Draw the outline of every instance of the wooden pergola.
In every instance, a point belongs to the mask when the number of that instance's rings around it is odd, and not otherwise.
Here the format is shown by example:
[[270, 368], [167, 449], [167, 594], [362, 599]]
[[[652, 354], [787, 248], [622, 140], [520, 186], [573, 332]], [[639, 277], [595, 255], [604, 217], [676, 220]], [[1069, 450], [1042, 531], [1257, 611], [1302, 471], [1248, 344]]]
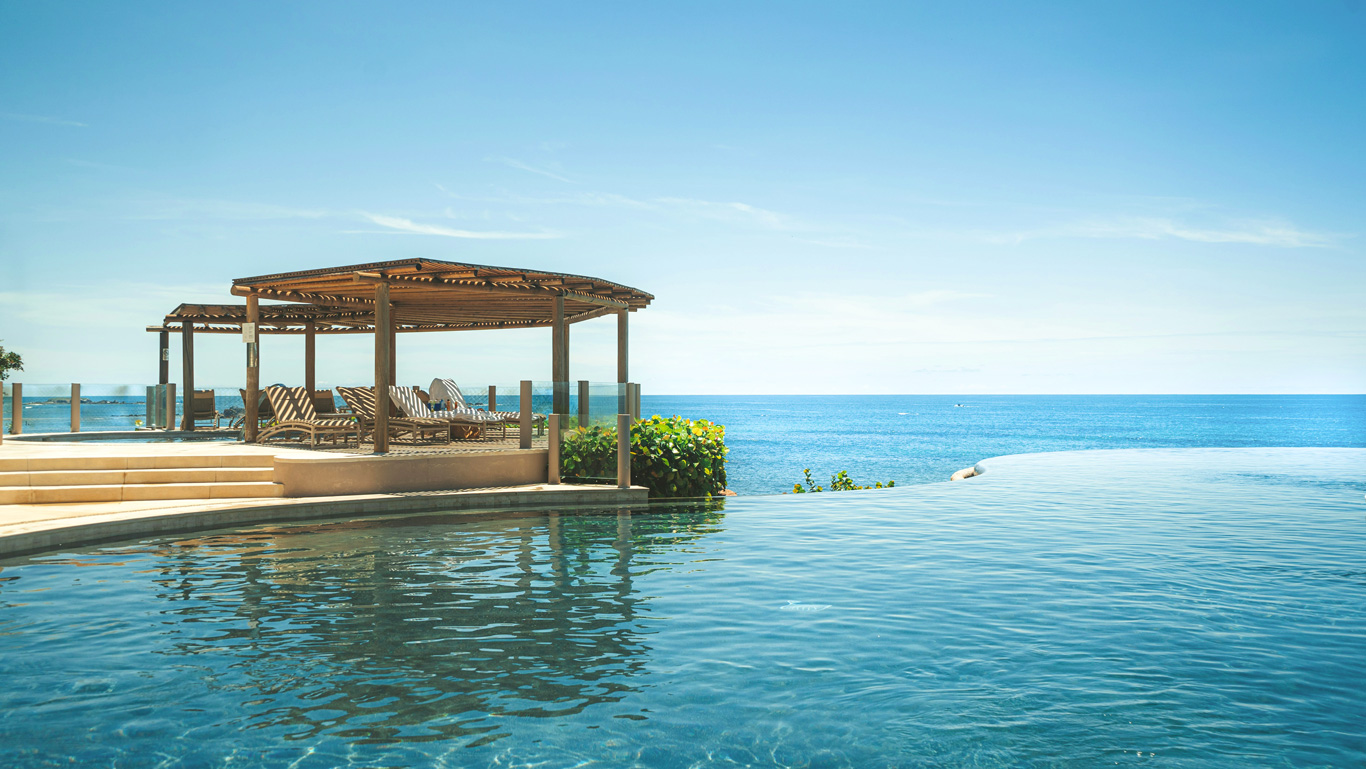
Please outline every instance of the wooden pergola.
[[[647, 307], [654, 297], [643, 291], [597, 278], [545, 271], [420, 259], [362, 264], [234, 279], [231, 294], [246, 298], [243, 305], [182, 304], [166, 316], [161, 326], [147, 329], [161, 334], [161, 382], [168, 381], [169, 332], [182, 333], [185, 395], [193, 394], [193, 340], [196, 333], [241, 334], [247, 344], [246, 441], [256, 440], [259, 381], [259, 334], [296, 334], [305, 336], [305, 387], [315, 389], [315, 337], [320, 334], [373, 334], [375, 338], [375, 391], [385, 393], [396, 378], [395, 336], [399, 333], [551, 327], [552, 331], [552, 379], [555, 384], [554, 413], [566, 414], [569, 406], [569, 324], [615, 314], [618, 327], [617, 372], [619, 384], [629, 382], [628, 313]], [[378, 409], [374, 450], [387, 451], [388, 409]], [[283, 302], [263, 305], [261, 299]]]

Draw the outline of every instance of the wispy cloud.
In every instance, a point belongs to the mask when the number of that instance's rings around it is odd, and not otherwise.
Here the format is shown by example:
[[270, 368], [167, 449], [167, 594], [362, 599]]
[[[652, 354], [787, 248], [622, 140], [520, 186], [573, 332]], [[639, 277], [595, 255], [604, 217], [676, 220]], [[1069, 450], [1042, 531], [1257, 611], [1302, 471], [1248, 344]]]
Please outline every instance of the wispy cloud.
[[0, 112], [0, 118], [12, 121], [38, 123], [53, 125], [72, 127], [88, 127], [88, 124], [82, 122], [49, 116], [18, 113]]
[[107, 171], [117, 171], [124, 172], [142, 170], [132, 167], [86, 160], [75, 158], [64, 158], [63, 161], [70, 165], [82, 168]]
[[[360, 216], [392, 233], [431, 235], [467, 239], [500, 240], [520, 239], [525, 240], [554, 239], [562, 237], [559, 233], [547, 232], [511, 232], [466, 230], [416, 222], [405, 218], [365, 212], [360, 212]], [[349, 230], [348, 233], [372, 233], [375, 231], [363, 231]]]
[[543, 168], [539, 168], [513, 158], [503, 157], [491, 157], [485, 158], [486, 162], [494, 162], [506, 165], [512, 168], [543, 176], [566, 183], [575, 183], [574, 181], [557, 172]]
[[790, 221], [786, 215], [740, 202], [719, 202], [686, 198], [664, 197], [653, 201], [703, 216], [725, 220], [747, 219], [774, 229], [783, 229], [790, 226]]
[[223, 219], [234, 220], [318, 219], [336, 215], [332, 212], [324, 209], [310, 209], [237, 201], [205, 199], [152, 199], [142, 203], [136, 213], [125, 218], [140, 220]]
[[1121, 217], [1107, 220], [1088, 220], [1065, 225], [990, 237], [995, 242], [1017, 243], [1037, 239], [1082, 238], [1095, 239], [1134, 239], [1151, 240], [1174, 239], [1205, 243], [1234, 243], [1293, 248], [1329, 247], [1336, 244], [1343, 236], [1332, 234], [1310, 232], [1281, 221], [1269, 220], [1247, 221], [1216, 227], [1189, 225], [1170, 218], [1156, 217]]
[[875, 247], [849, 237], [823, 238], [799, 238], [795, 237], [792, 239], [797, 241], [830, 248], [841, 249], [872, 249]]

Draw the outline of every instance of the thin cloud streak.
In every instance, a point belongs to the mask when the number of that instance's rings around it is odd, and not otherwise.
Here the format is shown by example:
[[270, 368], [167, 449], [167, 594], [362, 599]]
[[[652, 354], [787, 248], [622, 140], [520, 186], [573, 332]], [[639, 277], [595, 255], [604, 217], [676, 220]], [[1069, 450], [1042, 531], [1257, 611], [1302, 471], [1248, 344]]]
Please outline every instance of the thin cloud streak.
[[[564, 237], [557, 233], [529, 233], [465, 230], [420, 223], [404, 218], [364, 212], [360, 212], [360, 216], [375, 224], [396, 233], [430, 235], [467, 239], [494, 240], [528, 240], [555, 239]], [[363, 231], [343, 231], [353, 233]]]
[[49, 116], [17, 113], [2, 112], [0, 117], [6, 120], [72, 127], [89, 127], [87, 123]]
[[535, 167], [516, 159], [504, 157], [492, 157], [484, 159], [488, 162], [495, 162], [503, 164], [515, 169], [522, 170], [527, 172], [544, 176], [555, 180], [567, 183], [575, 183], [574, 181], [550, 170]]
[[685, 198], [665, 197], [653, 199], [656, 202], [675, 207], [702, 216], [731, 220], [738, 218], [747, 218], [772, 229], [786, 229], [789, 225], [788, 217], [776, 212], [739, 202], [718, 202]]
[[993, 242], [1018, 244], [1027, 240], [1083, 238], [1090, 239], [1131, 239], [1150, 240], [1173, 239], [1204, 243], [1232, 243], [1292, 248], [1320, 248], [1334, 246], [1342, 236], [1304, 231], [1284, 222], [1274, 221], [1247, 222], [1237, 227], [1211, 228], [1186, 225], [1168, 218], [1127, 217], [1108, 221], [1091, 221], [988, 238]]

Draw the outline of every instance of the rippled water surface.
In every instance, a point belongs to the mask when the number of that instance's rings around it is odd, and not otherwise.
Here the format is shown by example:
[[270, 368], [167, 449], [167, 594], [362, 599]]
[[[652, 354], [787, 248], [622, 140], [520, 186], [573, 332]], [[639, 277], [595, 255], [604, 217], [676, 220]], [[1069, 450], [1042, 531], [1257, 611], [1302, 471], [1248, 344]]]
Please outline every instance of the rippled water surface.
[[434, 516], [272, 527], [96, 548], [0, 563], [0, 766], [521, 766], [1089, 767], [1107, 765], [1206, 767], [1366, 765], [1366, 449], [1239, 449], [1086, 452], [1008, 457], [985, 462], [986, 475], [969, 481], [878, 491], [733, 500], [723, 508], [672, 507], [617, 514], [576, 511], [494, 520]]

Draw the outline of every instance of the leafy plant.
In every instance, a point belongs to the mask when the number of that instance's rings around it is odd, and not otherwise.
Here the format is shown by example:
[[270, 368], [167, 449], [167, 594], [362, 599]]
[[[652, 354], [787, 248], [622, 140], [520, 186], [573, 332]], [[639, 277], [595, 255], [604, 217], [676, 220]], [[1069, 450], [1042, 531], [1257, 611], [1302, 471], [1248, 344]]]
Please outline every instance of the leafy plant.
[[[831, 476], [829, 491], [835, 491], [891, 488], [895, 487], [895, 481], [889, 481], [885, 484], [878, 482], [870, 486], [860, 486], [848, 476], [847, 471], [840, 471]], [[808, 468], [803, 470], [805, 487], [800, 483], [794, 484], [793, 493], [809, 493], [822, 492], [827, 489], [815, 483], [811, 475], [811, 470]]]
[[23, 371], [23, 366], [21, 356], [14, 352], [6, 352], [4, 348], [0, 345], [0, 381], [7, 379], [10, 371]]
[[[652, 497], [701, 497], [715, 495], [726, 488], [725, 464], [728, 450], [724, 443], [724, 427], [705, 420], [690, 420], [677, 416], [667, 417], [654, 416], [631, 425], [631, 482], [648, 487]], [[594, 426], [567, 431], [561, 445], [561, 477], [602, 478], [615, 476], [617, 434], [615, 429]]]
[[594, 426], [586, 428], [576, 428], [563, 433], [560, 452], [561, 476], [585, 479], [615, 477], [616, 469], [617, 436], [615, 428], [608, 429], [601, 426]]

